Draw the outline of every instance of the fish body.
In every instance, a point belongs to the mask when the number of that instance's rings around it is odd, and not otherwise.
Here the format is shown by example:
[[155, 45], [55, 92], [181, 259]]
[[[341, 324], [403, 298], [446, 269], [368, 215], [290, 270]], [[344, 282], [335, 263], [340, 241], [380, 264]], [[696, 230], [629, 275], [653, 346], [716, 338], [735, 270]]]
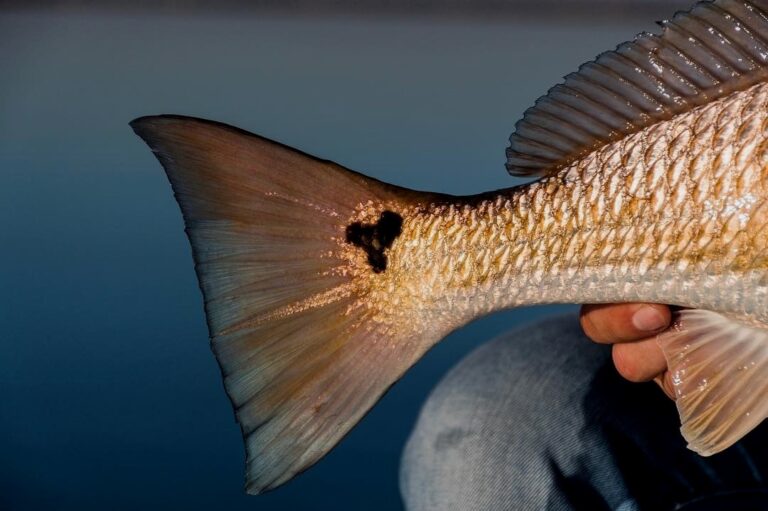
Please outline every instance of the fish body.
[[460, 317], [460, 323], [486, 313], [515, 306], [548, 303], [658, 302], [741, 315], [768, 323], [768, 103], [768, 85], [760, 84], [646, 129], [603, 147], [540, 181], [478, 197], [434, 199], [398, 211], [404, 219], [402, 235], [390, 249], [389, 281], [374, 285], [374, 301], [381, 302], [387, 294], [398, 294], [397, 302], [416, 301], [420, 310]]
[[768, 417], [768, 95], [768, 1], [718, 0], [703, 2], [663, 23], [661, 35], [644, 34], [582, 66], [528, 110], [509, 140], [507, 170], [540, 179], [518, 187], [466, 197], [419, 192], [390, 185], [224, 124], [178, 116], [144, 117], [131, 123], [164, 166], [183, 214], [204, 299], [212, 346], [246, 443], [246, 491], [257, 494], [283, 484], [326, 454], [402, 374], [447, 333], [479, 316], [504, 308], [545, 303], [656, 302], [684, 306], [671, 329], [658, 337], [673, 377], [683, 433], [691, 448], [706, 456], [728, 447]]

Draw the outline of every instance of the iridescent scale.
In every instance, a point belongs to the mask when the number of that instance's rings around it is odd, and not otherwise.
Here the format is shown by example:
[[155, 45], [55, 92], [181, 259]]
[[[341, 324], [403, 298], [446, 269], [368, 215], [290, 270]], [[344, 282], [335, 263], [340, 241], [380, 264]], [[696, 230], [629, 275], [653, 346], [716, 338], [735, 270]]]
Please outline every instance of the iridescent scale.
[[768, 322], [768, 178], [768, 85], [760, 84], [646, 129], [604, 147], [541, 181], [504, 191], [484, 199], [424, 205], [422, 211], [405, 219], [401, 241], [391, 248], [389, 278], [404, 285], [382, 287], [382, 292], [403, 294], [399, 301], [419, 302], [419, 310], [446, 314], [458, 323], [482, 313], [518, 305], [560, 302], [590, 303], [599, 302], [649, 301], [744, 314]]

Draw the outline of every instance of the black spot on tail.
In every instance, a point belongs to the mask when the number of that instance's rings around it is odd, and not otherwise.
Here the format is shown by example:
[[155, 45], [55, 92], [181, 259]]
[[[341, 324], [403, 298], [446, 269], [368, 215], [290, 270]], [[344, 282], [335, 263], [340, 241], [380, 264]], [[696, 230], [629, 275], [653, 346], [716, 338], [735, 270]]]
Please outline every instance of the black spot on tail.
[[387, 264], [387, 258], [383, 251], [391, 246], [395, 239], [401, 234], [403, 220], [400, 215], [391, 211], [383, 211], [375, 224], [364, 224], [357, 222], [350, 224], [346, 230], [346, 241], [365, 250], [368, 257], [368, 261], [375, 273], [380, 273], [386, 270]]

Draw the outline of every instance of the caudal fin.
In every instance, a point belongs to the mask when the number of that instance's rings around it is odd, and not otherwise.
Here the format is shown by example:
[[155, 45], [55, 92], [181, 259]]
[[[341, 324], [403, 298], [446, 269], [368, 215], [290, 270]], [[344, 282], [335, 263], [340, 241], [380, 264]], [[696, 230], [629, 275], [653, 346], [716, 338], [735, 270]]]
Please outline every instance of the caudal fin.
[[386, 268], [388, 249], [398, 238], [404, 219], [418, 194], [364, 177], [327, 161], [319, 160], [269, 140], [221, 124], [177, 116], [143, 117], [130, 123], [137, 134], [147, 142], [164, 167], [183, 213], [204, 298], [211, 341], [247, 447], [246, 488], [249, 493], [259, 493], [284, 483], [327, 453], [384, 393], [437, 339], [415, 337], [406, 320], [382, 319], [387, 304], [373, 298], [371, 289], [388, 278]]

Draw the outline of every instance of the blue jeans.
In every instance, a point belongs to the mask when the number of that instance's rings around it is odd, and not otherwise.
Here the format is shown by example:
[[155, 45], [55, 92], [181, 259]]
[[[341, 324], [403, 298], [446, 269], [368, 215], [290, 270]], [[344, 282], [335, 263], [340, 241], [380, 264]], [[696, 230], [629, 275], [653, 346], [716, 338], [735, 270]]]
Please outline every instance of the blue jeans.
[[575, 314], [552, 319], [506, 334], [478, 348], [451, 370], [428, 398], [404, 451], [400, 475], [402, 494], [408, 511], [533, 510], [568, 511], [653, 511], [692, 509], [768, 509], [768, 448], [764, 426], [725, 452], [705, 459], [686, 449], [674, 404], [653, 383], [635, 384], [624, 381], [611, 366], [610, 348], [589, 342], [582, 333]]

